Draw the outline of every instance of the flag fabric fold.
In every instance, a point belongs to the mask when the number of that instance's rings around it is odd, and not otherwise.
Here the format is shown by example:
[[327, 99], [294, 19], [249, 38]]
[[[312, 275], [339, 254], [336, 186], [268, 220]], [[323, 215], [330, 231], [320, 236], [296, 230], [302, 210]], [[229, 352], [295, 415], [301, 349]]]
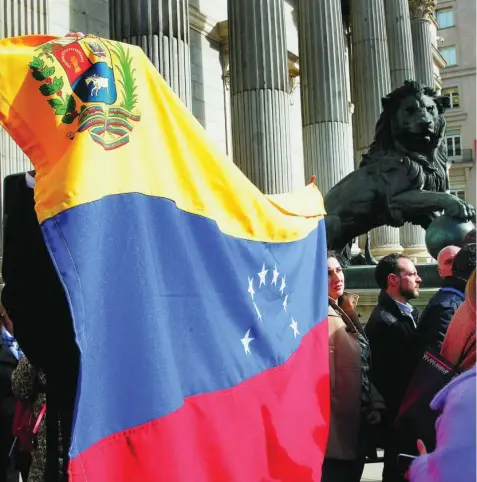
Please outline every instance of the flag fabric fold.
[[73, 482], [144, 481], [190, 482], [319, 481], [328, 432], [329, 396], [326, 247], [323, 200], [314, 185], [283, 196], [264, 196], [208, 139], [201, 126], [185, 108], [139, 48], [91, 36], [80, 38], [30, 36], [0, 40], [0, 121], [32, 161], [36, 171], [35, 201], [38, 220], [70, 305], [81, 363], [70, 457], [70, 477]]

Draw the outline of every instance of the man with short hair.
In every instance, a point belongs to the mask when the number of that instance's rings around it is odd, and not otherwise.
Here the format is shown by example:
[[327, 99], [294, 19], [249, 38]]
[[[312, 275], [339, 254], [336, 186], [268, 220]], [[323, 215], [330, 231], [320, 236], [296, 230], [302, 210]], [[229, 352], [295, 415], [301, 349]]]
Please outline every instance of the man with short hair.
[[437, 258], [438, 270], [440, 276], [444, 279], [448, 277], [452, 276], [452, 264], [455, 257], [461, 248], [456, 246], [451, 245], [444, 248], [440, 251]]
[[444, 279], [443, 285], [439, 291], [432, 297], [422, 314], [417, 332], [417, 363], [426, 349], [435, 349], [440, 351], [450, 322], [454, 314], [465, 299], [465, 288], [468, 280], [476, 267], [476, 244], [469, 244], [457, 252], [453, 260], [451, 267], [451, 274]]
[[408, 257], [398, 254], [391, 254], [381, 259], [376, 268], [375, 275], [376, 282], [381, 290], [377, 305], [373, 311], [365, 328], [370, 344], [372, 360], [370, 379], [384, 399], [387, 408], [382, 425], [382, 444], [385, 449], [385, 459], [383, 475], [383, 482], [395, 482], [405, 480], [397, 468], [397, 456], [403, 446], [393, 429], [393, 423], [413, 373], [415, 365], [415, 344], [417, 328], [419, 321], [419, 311], [408, 302], [418, 296], [421, 280], [413, 263]]

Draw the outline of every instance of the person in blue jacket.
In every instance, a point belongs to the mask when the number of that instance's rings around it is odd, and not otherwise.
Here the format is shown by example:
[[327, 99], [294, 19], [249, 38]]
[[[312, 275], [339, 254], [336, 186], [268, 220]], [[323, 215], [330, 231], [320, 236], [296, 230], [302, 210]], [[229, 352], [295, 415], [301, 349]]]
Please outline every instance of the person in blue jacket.
[[419, 324], [417, 328], [417, 350], [416, 354], [420, 359], [426, 350], [430, 348], [440, 351], [449, 325], [452, 318], [459, 307], [465, 301], [465, 289], [467, 282], [476, 267], [476, 244], [469, 244], [461, 249], [456, 255], [453, 261], [452, 268], [452, 275], [445, 278], [442, 286], [439, 290], [431, 299], [421, 315]]
[[414, 461], [410, 469], [409, 478], [411, 482], [471, 482], [476, 480], [476, 366], [456, 378], [438, 393], [431, 404], [432, 409], [442, 412], [436, 424], [437, 442], [435, 451], [428, 454], [422, 442], [418, 441], [418, 448], [421, 455]]

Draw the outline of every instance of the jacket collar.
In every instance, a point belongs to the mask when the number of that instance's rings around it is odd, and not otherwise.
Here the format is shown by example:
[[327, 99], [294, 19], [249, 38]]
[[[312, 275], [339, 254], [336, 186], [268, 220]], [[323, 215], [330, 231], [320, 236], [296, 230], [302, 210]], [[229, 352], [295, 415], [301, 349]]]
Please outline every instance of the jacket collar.
[[[397, 319], [402, 318], [402, 316], [410, 317], [410, 315], [400, 308], [399, 304], [388, 294], [383, 290], [380, 293], [378, 300], [379, 304], [387, 311]], [[419, 312], [417, 308], [413, 307], [412, 312], [412, 316], [413, 320], [417, 323]]]
[[465, 292], [467, 281], [458, 277], [450, 276], [451, 277], [446, 277], [443, 281], [442, 288], [453, 288], [458, 291], [462, 294], [462, 298], [465, 298]]
[[358, 315], [356, 311], [359, 296], [355, 294], [347, 292], [344, 292], [337, 302], [330, 297], [329, 298], [329, 304], [337, 313], [343, 320], [348, 327], [354, 327], [353, 331], [358, 331], [364, 335], [364, 331], [359, 321]]

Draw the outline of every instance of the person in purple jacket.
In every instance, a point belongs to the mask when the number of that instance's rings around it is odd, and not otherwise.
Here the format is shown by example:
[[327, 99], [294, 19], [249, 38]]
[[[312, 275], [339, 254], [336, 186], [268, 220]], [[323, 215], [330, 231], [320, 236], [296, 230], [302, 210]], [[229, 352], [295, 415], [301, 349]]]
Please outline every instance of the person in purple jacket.
[[431, 404], [432, 409], [442, 412], [436, 424], [437, 444], [434, 452], [427, 454], [424, 446], [421, 441], [417, 442], [420, 455], [413, 463], [410, 470], [410, 482], [472, 482], [476, 480], [476, 368], [474, 364], [474, 367], [456, 378], [438, 393]]

